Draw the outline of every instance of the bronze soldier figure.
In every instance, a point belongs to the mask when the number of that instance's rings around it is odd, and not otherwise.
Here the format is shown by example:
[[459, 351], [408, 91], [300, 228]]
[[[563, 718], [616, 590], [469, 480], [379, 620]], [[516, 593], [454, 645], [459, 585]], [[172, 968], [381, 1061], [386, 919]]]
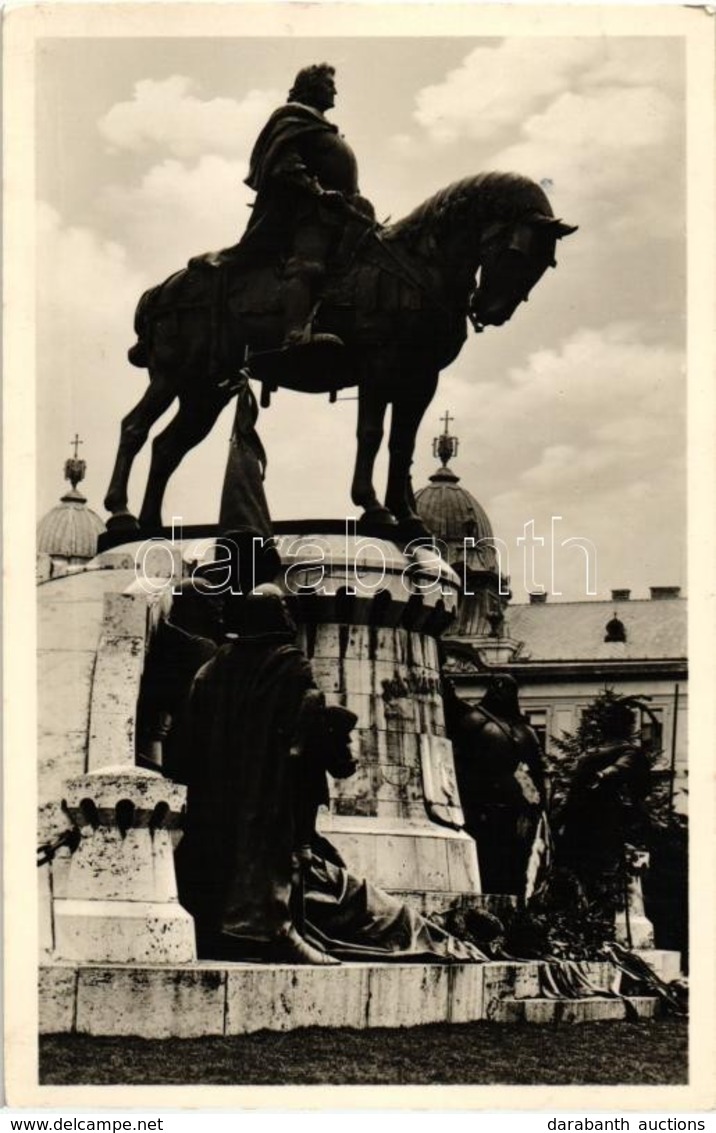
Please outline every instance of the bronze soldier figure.
[[176, 856], [180, 900], [195, 918], [199, 955], [204, 958], [327, 965], [343, 960], [484, 961], [480, 949], [454, 937], [393, 896], [348, 873], [332, 844], [316, 832], [316, 811], [329, 801], [326, 774], [343, 779], [355, 771], [349, 737], [358, 717], [338, 705], [327, 706], [315, 683], [309, 661], [295, 643], [297, 628], [279, 588], [264, 583], [245, 597], [228, 597], [224, 615], [224, 642], [194, 680], [184, 730], [188, 794], [185, 832]]
[[542, 753], [538, 738], [520, 711], [517, 683], [509, 674], [490, 675], [486, 692], [479, 704], [474, 706], [460, 700], [449, 685], [445, 702], [448, 731], [454, 743], [456, 772], [467, 832], [476, 840], [484, 892], [525, 895], [528, 887], [528, 874], [536, 837], [545, 806], [545, 784]]
[[652, 786], [650, 758], [635, 738], [636, 726], [635, 712], [626, 699], [613, 704], [602, 722], [603, 743], [586, 751], [576, 765], [566, 800], [555, 822], [556, 861], [558, 865], [568, 868], [578, 877], [588, 895], [601, 894], [622, 869], [625, 843], [640, 846], [643, 842], [646, 819], [644, 802]]
[[254, 145], [246, 183], [257, 193], [248, 227], [236, 250], [239, 255], [248, 252], [270, 260], [286, 255], [283, 289], [285, 320], [284, 346], [309, 341], [341, 342], [336, 336], [311, 335], [309, 323], [313, 305], [319, 294], [328, 263], [351, 216], [362, 214], [371, 222], [374, 218], [374, 207], [359, 193], [357, 161], [352, 150], [335, 126], [326, 120], [323, 113], [335, 105], [335, 68], [323, 62], [300, 70], [284, 105], [273, 112]]

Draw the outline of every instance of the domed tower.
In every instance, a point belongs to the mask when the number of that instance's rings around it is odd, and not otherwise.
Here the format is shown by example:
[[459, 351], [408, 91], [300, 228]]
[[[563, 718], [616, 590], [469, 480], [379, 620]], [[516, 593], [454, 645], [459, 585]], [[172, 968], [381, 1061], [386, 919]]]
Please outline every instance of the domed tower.
[[501, 636], [505, 607], [510, 596], [506, 579], [502, 577], [502, 593], [500, 593], [500, 562], [491, 524], [486, 512], [470, 492], [460, 485], [460, 478], [448, 465], [457, 456], [459, 439], [449, 433], [450, 418], [447, 411], [443, 420], [444, 432], [433, 440], [433, 455], [440, 460], [441, 466], [429, 479], [429, 485], [416, 492], [416, 506], [421, 519], [441, 544], [440, 551], [460, 577], [462, 588], [457, 617], [444, 636], [496, 639]]
[[76, 486], [85, 478], [86, 462], [78, 457], [78, 446], [82, 443], [77, 435], [73, 441], [74, 455], [65, 462], [64, 475], [70, 486], [59, 503], [44, 516], [37, 526], [37, 542], [38, 570], [46, 577], [61, 573], [69, 567], [83, 565], [96, 555], [98, 537], [106, 528], [99, 516], [87, 506], [87, 499]]

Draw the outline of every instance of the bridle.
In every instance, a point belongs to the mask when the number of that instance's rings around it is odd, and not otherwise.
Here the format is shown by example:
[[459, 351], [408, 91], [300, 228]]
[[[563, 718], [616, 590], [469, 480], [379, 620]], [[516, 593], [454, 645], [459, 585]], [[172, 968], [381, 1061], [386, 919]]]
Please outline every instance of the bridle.
[[553, 241], [544, 240], [544, 227], [559, 226], [561, 222], [538, 213], [512, 222], [496, 222], [488, 226], [481, 236], [480, 251], [481, 283], [471, 292], [468, 308], [468, 317], [476, 333], [482, 333], [489, 323], [481, 318], [480, 308], [483, 295], [482, 275], [507, 254], [511, 253], [522, 258], [523, 270], [517, 273], [505, 307], [512, 303], [512, 313], [521, 302], [527, 302], [530, 293], [548, 267], [557, 267], [554, 251], [560, 233], [559, 228], [555, 227]]

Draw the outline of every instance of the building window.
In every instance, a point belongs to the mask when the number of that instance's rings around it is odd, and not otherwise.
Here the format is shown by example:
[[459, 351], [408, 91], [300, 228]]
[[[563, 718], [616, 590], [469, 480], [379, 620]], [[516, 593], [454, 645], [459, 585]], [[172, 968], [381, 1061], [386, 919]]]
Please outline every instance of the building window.
[[623, 622], [619, 619], [615, 613], [612, 619], [606, 624], [604, 642], [607, 643], [626, 643], [627, 639], [627, 635], [626, 628]]
[[651, 708], [649, 713], [640, 709], [639, 731], [642, 746], [647, 753], [654, 756], [663, 748], [663, 708]]
[[537, 735], [542, 749], [546, 752], [547, 744], [547, 708], [535, 708], [525, 710], [525, 715], [528, 722]]

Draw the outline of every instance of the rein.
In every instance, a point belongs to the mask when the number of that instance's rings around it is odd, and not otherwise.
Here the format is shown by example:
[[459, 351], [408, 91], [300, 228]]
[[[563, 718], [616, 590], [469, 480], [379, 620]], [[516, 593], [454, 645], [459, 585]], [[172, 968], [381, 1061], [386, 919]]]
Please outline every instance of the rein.
[[373, 234], [379, 246], [396, 269], [393, 273], [403, 282], [414, 287], [433, 301], [438, 308], [445, 313], [452, 315], [456, 313], [454, 309], [447, 305], [441, 298], [418, 274], [413, 272], [412, 265], [401, 258], [397, 252], [386, 242], [379, 231], [375, 230]]
[[348, 264], [348, 268], [357, 260], [360, 249], [364, 246], [367, 238], [372, 236], [384, 253], [394, 269], [393, 274], [403, 282], [415, 288], [430, 299], [442, 312], [452, 315], [456, 313], [454, 309], [445, 303], [431, 287], [413, 269], [412, 264], [404, 259], [387, 243], [382, 234], [382, 226], [369, 220], [364, 214], [345, 201], [343, 207], [345, 212], [364, 224], [366, 228], [363, 238], [358, 241]]

